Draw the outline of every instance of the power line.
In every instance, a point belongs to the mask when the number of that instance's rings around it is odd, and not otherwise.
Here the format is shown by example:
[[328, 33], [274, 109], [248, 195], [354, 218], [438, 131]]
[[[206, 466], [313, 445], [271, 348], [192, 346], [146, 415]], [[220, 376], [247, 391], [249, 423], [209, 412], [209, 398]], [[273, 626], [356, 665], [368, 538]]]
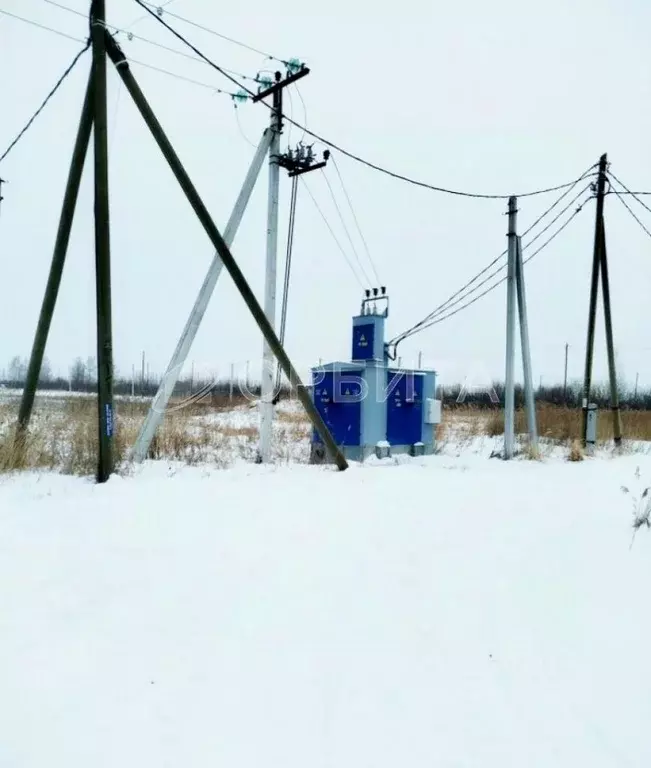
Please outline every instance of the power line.
[[346, 223], [329, 180], [323, 169], [321, 169], [321, 173], [324, 178], [343, 228], [345, 232], [355, 258], [355, 259], [366, 282], [367, 286], [371, 285], [372, 281], [363, 265], [353, 241]]
[[[130, 29], [137, 24], [149, 17], [145, 16], [140, 16], [140, 17], [128, 25], [127, 29]], [[166, 0], [166, 2], [162, 3], [160, 7], [162, 9], [164, 9], [176, 0]]]
[[[608, 171], [608, 175], [618, 183], [622, 187], [626, 190], [626, 193], [634, 197], [640, 205], [642, 205], [647, 211], [651, 212], [651, 208], [638, 197], [641, 195], [651, 194], [646, 192], [633, 192], [612, 172]], [[619, 194], [622, 195], [621, 191]]]
[[[280, 329], [279, 338], [282, 344], [285, 340], [286, 324], [289, 292], [291, 276], [291, 268], [293, 251], [298, 184], [299, 176], [294, 176], [292, 180], [290, 206], [290, 212], [288, 228], [284, 279]], [[277, 373], [280, 375], [280, 368]]]
[[636, 221], [649, 237], [651, 237], [651, 232], [636, 214], [624, 199], [619, 191], [611, 183], [611, 187], [614, 192], [623, 205], [624, 205], [630, 214]]
[[[484, 291], [453, 311], [441, 316], [435, 318], [431, 322], [415, 331], [415, 333], [425, 330], [441, 322], [452, 317], [475, 303], [506, 281], [507, 277], [506, 275], [497, 282], [489, 287]], [[570, 217], [565, 221], [561, 227], [548, 238], [535, 252], [531, 254], [524, 260], [523, 264], [526, 264], [551, 243], [569, 224], [582, 211], [584, 206], [593, 196], [586, 198]], [[476, 290], [488, 281], [492, 277], [502, 271], [504, 267], [501, 267], [473, 290]], [[402, 339], [398, 341], [390, 343], [395, 349]]]
[[362, 289], [365, 287], [348, 255], [336, 236], [327, 218], [322, 210], [308, 185], [303, 176], [300, 176], [303, 185], [324, 222], [337, 246], [344, 257], [354, 276]]
[[50, 32], [70, 40], [83, 43], [83, 39], [73, 36], [43, 24], [36, 22], [32, 20], [7, 11], [3, 9], [0, 9], [0, 13], [33, 26]]
[[44, 100], [23, 128], [10, 144], [0, 157], [1, 163], [22, 138], [32, 125], [72, 71], [79, 60], [90, 46], [90, 40], [88, 40], [83, 48], [77, 53], [72, 61], [57, 81]]
[[[290, 283], [293, 248], [295, 228], [295, 219], [297, 199], [298, 183], [299, 176], [292, 177], [290, 205], [285, 265], [280, 324], [279, 337], [281, 344], [285, 344], [287, 314]], [[282, 371], [279, 366], [276, 367], [275, 388], [279, 394]]]
[[[294, 86], [301, 102], [303, 110], [304, 117], [303, 118], [303, 123], [307, 126], [308, 118], [307, 109], [306, 104], [298, 84], [295, 83]], [[305, 132], [304, 130], [301, 138], [302, 142], [305, 137]], [[291, 86], [287, 89], [289, 93], [291, 90]]]
[[[167, 69], [153, 65], [137, 59], [129, 58], [130, 63], [143, 67], [191, 84], [202, 87], [214, 93], [224, 94], [233, 97], [241, 95], [236, 94], [220, 89], [213, 85], [188, 77]], [[36, 22], [30, 19], [12, 14], [0, 9], [0, 13], [3, 13], [28, 24], [61, 36], [76, 42], [84, 44], [84, 39], [72, 36], [50, 27]], [[174, 50], [165, 46], [161, 46], [167, 50]]]
[[[88, 14], [69, 7], [54, 0], [42, 0], [47, 4], [61, 9], [86, 19], [88, 18]], [[148, 17], [148, 16], [142, 16], [130, 23], [124, 31], [128, 30]], [[159, 6], [161, 10], [165, 8], [176, 0], [167, 0]]]
[[347, 190], [337, 164], [335, 157], [331, 156], [332, 161], [343, 191], [346, 198], [359, 235], [364, 247], [370, 264], [378, 285], [381, 283], [377, 270], [365, 237], [362, 231], [349, 194]]
[[[574, 204], [590, 187], [592, 185], [588, 184], [579, 191], [560, 212], [527, 243], [523, 248], [523, 250], [528, 248], [548, 231]], [[535, 225], [533, 225], [522, 234], [525, 236], [533, 229]], [[552, 210], [549, 208], [546, 215]], [[535, 223], [539, 223], [541, 219], [540, 219]]]
[[233, 98], [237, 97], [237, 94], [217, 88], [213, 85], [197, 80], [151, 64], [138, 60], [130, 58], [128, 62], [169, 76], [174, 78], [203, 88], [217, 94], [227, 95]]
[[[233, 44], [242, 48], [261, 55], [268, 59], [277, 61], [287, 65], [286, 61], [262, 50], [223, 34], [180, 15], [169, 11], [164, 11], [164, 14], [189, 25]], [[159, 13], [160, 7], [143, 0], [136, 0], [148, 13], [161, 22], [165, 23], [162, 18], [163, 13]], [[155, 14], [151, 9], [154, 9]]]
[[69, 7], [53, 0], [43, 0], [41, 1], [47, 4], [69, 12], [85, 19], [88, 19], [88, 14]]
[[[573, 213], [548, 239], [532, 253], [528, 255], [526, 259], [523, 260], [523, 264], [527, 264], [537, 255], [543, 250], [559, 235], [563, 232], [566, 228], [582, 211], [587, 202], [594, 198], [592, 194], [591, 194], [582, 201], [577, 207]], [[523, 251], [532, 244], [533, 240], [532, 240], [523, 247]]]
[[256, 145], [248, 138], [243, 128], [240, 120], [239, 111], [237, 104], [234, 104], [234, 108], [236, 120], [237, 127], [240, 134], [244, 141], [248, 144], [255, 149]]
[[[621, 195], [642, 196], [651, 196], [651, 191], [623, 191], [619, 190]], [[614, 194], [614, 192], [607, 191], [603, 194], [607, 195], [610, 194]]]
[[[393, 339], [391, 343], [397, 344], [404, 339], [416, 332], [434, 318], [466, 298], [493, 277], [505, 268], [506, 264], [502, 265], [477, 286], [467, 293], [468, 289], [484, 275], [506, 255], [508, 251], [504, 250], [457, 291], [420, 321]], [[589, 187], [587, 184], [548, 224], [524, 246], [523, 250], [529, 247], [556, 223]], [[523, 236], [528, 234], [571, 192], [572, 188], [565, 192], [536, 219], [533, 224], [524, 231]], [[587, 177], [591, 169], [587, 169], [580, 180]]]
[[[507, 199], [514, 195], [473, 193], [434, 185], [409, 177], [373, 163], [327, 139], [287, 116], [283, 113], [282, 118], [318, 141], [363, 165], [391, 177], [419, 187], [442, 193], [463, 197], [482, 199]], [[218, 65], [204, 54], [175, 29], [147, 6], [151, 5], [143, 0], [134, 0], [146, 11], [176, 37], [216, 70], [252, 97], [257, 95], [234, 78], [223, 68]], [[555, 186], [517, 194], [517, 197], [524, 198], [562, 190], [575, 185], [582, 177], [571, 181]], [[261, 101], [269, 110], [274, 108], [270, 105]], [[171, 13], [167, 15], [181, 18]]]
[[[197, 56], [185, 52], [150, 39], [138, 34], [129, 31], [129, 27], [134, 25], [137, 21], [125, 28], [106, 23], [104, 25], [106, 29], [110, 31], [115, 35], [121, 34], [126, 35], [129, 41], [136, 40], [184, 58], [201, 64], [206, 65], [205, 61]], [[87, 19], [87, 14], [70, 7], [55, 0], [41, 0], [44, 2], [57, 8], [79, 17]], [[244, 74], [233, 70], [224, 70], [233, 75], [252, 82], [257, 82], [256, 78]]]

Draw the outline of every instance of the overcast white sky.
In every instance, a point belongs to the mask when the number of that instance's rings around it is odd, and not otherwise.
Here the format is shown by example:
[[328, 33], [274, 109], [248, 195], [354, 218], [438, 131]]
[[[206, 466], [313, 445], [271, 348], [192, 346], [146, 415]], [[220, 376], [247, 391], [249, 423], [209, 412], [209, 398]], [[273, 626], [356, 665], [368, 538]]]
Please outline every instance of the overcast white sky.
[[[632, 188], [651, 189], [651, 129], [648, 31], [651, 26], [651, 6], [644, 0], [446, 1], [406, 0], [398, 5], [337, 0], [318, 5], [292, 0], [276, 5], [256, 0], [226, 4], [205, 0], [175, 0], [168, 9], [283, 58], [300, 57], [313, 71], [301, 84], [309, 127], [374, 162], [441, 186], [506, 194], [553, 185], [575, 177], [607, 150], [613, 171]], [[114, 72], [109, 70], [110, 174], [115, 365], [127, 374], [145, 349], [152, 370], [164, 370], [212, 256], [212, 248]], [[455, 198], [408, 186], [339, 156], [339, 165], [379, 272], [391, 295], [390, 337], [403, 330], [447, 298], [506, 246], [506, 202]], [[28, 356], [48, 271], [64, 186], [90, 62], [88, 53], [26, 137], [0, 166], [0, 175], [8, 180], [0, 221], [0, 370], [14, 354]], [[226, 221], [254, 151], [241, 135], [230, 98], [135, 65], [134, 72], [221, 229]], [[299, 195], [287, 342], [289, 352], [303, 368], [323, 359], [349, 359], [351, 316], [358, 311], [361, 289], [306, 194]], [[582, 376], [595, 204], [591, 203], [563, 234], [526, 269], [535, 380], [561, 380], [565, 342], [570, 343], [570, 377]], [[612, 195], [606, 208], [615, 336], [622, 377], [651, 385], [647, 312], [651, 269], [651, 242]], [[76, 43], [0, 14], [0, 44], [2, 51], [0, 153], [23, 124], [80, 47]], [[400, 351], [405, 363], [419, 353], [450, 382], [478, 370], [502, 379], [504, 366], [505, 286], [464, 312], [403, 344]], [[64, 373], [73, 357], [95, 354], [92, 166], [87, 164], [73, 235], [47, 353], [55, 369]], [[227, 372], [229, 363], [260, 360], [261, 336], [225, 272], [190, 356], [198, 371]], [[232, 251], [261, 299], [264, 276], [267, 173], [265, 167]], [[128, 56], [228, 90], [233, 87], [212, 69], [136, 40], [121, 39]], [[263, 57], [166, 17], [218, 64], [251, 75], [268, 66]], [[87, 21], [38, 0], [0, 0], [0, 7], [83, 39]], [[256, 142], [269, 117], [266, 108], [248, 103], [239, 110], [244, 134]], [[143, 16], [133, 0], [108, 0], [108, 22], [123, 27]], [[321, 177], [308, 178], [342, 244], [348, 245]], [[181, 45], [151, 18], [134, 25], [133, 32], [177, 48]], [[549, 196], [520, 201], [522, 229], [554, 198]], [[290, 183], [281, 179], [281, 273]], [[596, 377], [606, 377], [601, 314], [596, 355]], [[292, 114], [300, 121], [306, 117], [294, 91]], [[65, 5], [86, 12], [87, 0], [61, 0]]]

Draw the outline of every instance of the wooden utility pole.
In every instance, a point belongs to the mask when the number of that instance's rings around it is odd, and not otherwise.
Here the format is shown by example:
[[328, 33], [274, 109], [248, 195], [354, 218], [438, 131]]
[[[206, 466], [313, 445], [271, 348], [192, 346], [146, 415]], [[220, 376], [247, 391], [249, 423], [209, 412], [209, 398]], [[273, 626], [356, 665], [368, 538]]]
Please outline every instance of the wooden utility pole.
[[105, 16], [105, 0], [93, 0], [91, 8], [91, 32], [93, 63], [94, 119], [94, 192], [97, 334], [99, 453], [97, 475], [98, 482], [106, 482], [113, 470], [113, 445], [114, 425], [111, 289], [108, 162], [107, 125], [107, 90]]
[[87, 154], [93, 122], [93, 74], [91, 73], [88, 83], [69, 170], [51, 264], [30, 358], [18, 416], [17, 437], [22, 439], [29, 424], [46, 346], [63, 273], [85, 159]]
[[611, 310], [604, 218], [604, 204], [608, 162], [606, 153], [600, 157], [596, 194], [597, 198], [589, 311], [582, 407], [583, 411], [583, 423], [582, 436], [584, 448], [587, 442], [588, 409], [590, 402], [594, 348], [594, 341], [599, 280], [601, 272], [608, 359], [611, 401], [611, 408], [613, 416], [613, 435], [616, 446], [621, 443], [622, 430], [617, 385]]
[[588, 409], [591, 391], [594, 344], [600, 261], [600, 223], [603, 217], [604, 200], [607, 164], [607, 155], [605, 154], [600, 158], [597, 187], [596, 217], [590, 294], [588, 328], [584, 377], [582, 410], [583, 408], [583, 422], [582, 433], [584, 448], [586, 444]]
[[[289, 381], [301, 401], [314, 428], [321, 437], [338, 469], [346, 470], [348, 463], [318, 411], [233, 256], [228, 245], [214, 223], [157, 119], [131, 73], [125, 56], [105, 27], [105, 0], [93, 0], [91, 8], [91, 32], [93, 63], [64, 199], [50, 275], [33, 349], [31, 366], [37, 380], [61, 276], [83, 165], [93, 123], [95, 127], [95, 221], [98, 363], [99, 439], [97, 480], [102, 482], [108, 479], [113, 467], [112, 444], [114, 422], [113, 415], [113, 364], [112, 357], [107, 133], [106, 124], [106, 56], [110, 58], [195, 213]], [[26, 427], [31, 411], [32, 396], [21, 403], [22, 423]], [[145, 376], [145, 352], [142, 354], [142, 384]], [[135, 367], [132, 367], [132, 392], [135, 392]], [[21, 434], [20, 420], [17, 433]]]

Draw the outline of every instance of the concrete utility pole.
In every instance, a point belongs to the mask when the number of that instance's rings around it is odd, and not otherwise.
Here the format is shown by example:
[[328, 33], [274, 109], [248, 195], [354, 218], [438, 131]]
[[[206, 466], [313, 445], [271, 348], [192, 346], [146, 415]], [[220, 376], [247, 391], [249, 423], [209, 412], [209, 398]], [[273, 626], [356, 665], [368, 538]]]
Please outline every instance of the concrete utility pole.
[[[274, 353], [284, 373], [293, 387], [313, 426], [325, 444], [326, 448], [339, 470], [346, 470], [348, 464], [344, 455], [315, 405], [308, 390], [281, 344], [269, 320], [210, 215], [204, 203], [131, 72], [125, 56], [113, 37], [106, 30], [105, 39], [108, 53], [116, 67], [116, 71], [125, 86], [197, 217], [225, 266], [263, 335]], [[289, 77], [283, 82], [290, 83]]]
[[514, 451], [514, 404], [514, 357], [515, 327], [516, 279], [517, 245], [516, 225], [517, 221], [517, 197], [510, 197], [508, 205], [508, 242], [507, 287], [506, 347], [505, 386], [505, 424], [504, 447], [504, 459], [511, 459]]
[[[307, 67], [300, 67], [297, 71], [289, 73], [283, 80], [281, 72], [276, 72], [274, 78], [275, 82], [255, 96], [253, 102], [272, 96], [272, 104], [270, 128], [272, 135], [269, 151], [269, 173], [267, 227], [264, 313], [271, 326], [275, 330], [276, 318], [277, 262], [279, 185], [281, 160], [280, 139], [283, 127], [282, 89], [309, 73]], [[269, 462], [271, 455], [271, 444], [274, 408], [275, 359], [271, 348], [265, 338], [263, 345], [261, 383], [260, 420], [260, 437], [257, 458], [258, 463]]]
[[530, 449], [537, 453], [538, 445], [538, 440], [535, 401], [532, 378], [532, 368], [528, 324], [528, 317], [524, 276], [521, 238], [517, 237], [516, 283], [521, 341], [521, 348], [523, 363], [523, 373]]
[[616, 447], [621, 444], [622, 436], [622, 428], [617, 381], [611, 307], [609, 279], [605, 233], [605, 227], [602, 211], [601, 230], [601, 240], [600, 257], [604, 314], [610, 389], [610, 395], [614, 442]]
[[[280, 150], [280, 137], [282, 130], [282, 91], [278, 89], [273, 92], [273, 109], [271, 113], [271, 127], [272, 137], [269, 153], [269, 176], [266, 255], [265, 288], [264, 311], [271, 325], [275, 330], [277, 273], [278, 215], [280, 168], [279, 164]], [[275, 360], [269, 344], [264, 339], [263, 345], [260, 416], [260, 440], [257, 458], [259, 462], [268, 462], [271, 455], [271, 442], [273, 418], [273, 392], [275, 376]], [[280, 73], [276, 72], [276, 82], [280, 82]]]
[[[132, 459], [140, 463], [146, 458], [152, 441], [157, 430], [163, 420], [166, 409], [202, 321], [223, 267], [223, 262], [219, 254], [215, 252], [194, 305], [186, 323], [132, 451]], [[229, 248], [234, 241], [272, 140], [272, 132], [265, 130], [257, 149], [224, 232], [224, 240]]]

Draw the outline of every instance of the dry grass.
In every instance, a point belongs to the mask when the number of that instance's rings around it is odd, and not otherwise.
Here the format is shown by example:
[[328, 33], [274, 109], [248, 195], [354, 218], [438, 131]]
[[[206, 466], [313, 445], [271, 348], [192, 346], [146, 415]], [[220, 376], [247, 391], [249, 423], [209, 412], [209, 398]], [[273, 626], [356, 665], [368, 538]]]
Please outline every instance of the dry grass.
[[[0, 473], [20, 469], [43, 469], [90, 476], [96, 472], [98, 436], [96, 399], [92, 397], [61, 397], [37, 399], [31, 427], [21, 444], [16, 442], [14, 428], [18, 407], [18, 401], [0, 402]], [[227, 397], [206, 397], [195, 402], [172, 401], [170, 409], [151, 446], [150, 457], [181, 462], [191, 465], [202, 463], [224, 466], [238, 459], [253, 461], [257, 453], [258, 432], [254, 413], [242, 407], [234, 420], [224, 413], [233, 408]], [[437, 453], [452, 449], [462, 451], [477, 439], [489, 439], [503, 435], [503, 412], [464, 405], [443, 410], [443, 421], [436, 429]], [[538, 426], [545, 452], [550, 446], [566, 446], [568, 460], [579, 461], [584, 457], [578, 442], [581, 434], [582, 410], [542, 404], [537, 408]], [[274, 431], [274, 459], [281, 462], [308, 461], [311, 426], [302, 410], [291, 407], [278, 408]], [[148, 402], [140, 400], [117, 400], [116, 405], [115, 464], [126, 472], [129, 467], [129, 455], [149, 406]], [[624, 434], [627, 439], [651, 441], [651, 411], [624, 411], [622, 416]], [[605, 444], [612, 439], [612, 420], [609, 412], [601, 411], [598, 421], [598, 440]], [[526, 441], [526, 414], [521, 410], [516, 412], [516, 428], [521, 450], [529, 456]], [[244, 406], [248, 401], [239, 397], [235, 405]]]
[[302, 411], [298, 410], [294, 411], [282, 411], [278, 412], [277, 417], [279, 422], [289, 424], [302, 425], [306, 423], [306, 414]]
[[584, 454], [581, 442], [578, 440], [573, 440], [570, 445], [567, 457], [568, 461], [575, 462], [584, 461]]
[[[97, 403], [94, 397], [62, 397], [37, 399], [29, 431], [17, 442], [14, 427], [17, 415], [18, 400], [0, 403], [0, 472], [28, 469], [54, 470], [69, 474], [92, 475], [96, 472], [98, 444]], [[243, 424], [231, 423], [222, 415], [234, 407], [250, 404], [242, 397], [234, 398], [232, 402], [226, 397], [206, 397], [192, 402], [171, 400], [170, 408], [151, 445], [149, 457], [194, 465], [202, 463], [224, 466], [238, 459], [255, 460], [258, 443], [258, 428], [249, 423], [246, 407], [242, 410]], [[280, 409], [274, 433], [274, 460], [283, 462], [307, 460], [310, 429], [305, 414]], [[147, 401], [122, 399], [115, 402], [114, 462], [121, 471], [129, 471], [130, 453], [149, 407]]]
[[[540, 404], [536, 408], [538, 429], [540, 436], [556, 443], [566, 443], [582, 437], [582, 409]], [[469, 407], [461, 409], [455, 409], [447, 412], [446, 417], [451, 425], [465, 423], [474, 435], [484, 434], [490, 437], [495, 437], [504, 434], [504, 416], [501, 410], [489, 411]], [[651, 411], [621, 411], [623, 435], [628, 439], [646, 441], [651, 440]], [[598, 416], [597, 438], [598, 442], [606, 442], [612, 439], [613, 434], [612, 417], [610, 411], [602, 410]], [[515, 415], [515, 432], [519, 435], [526, 435], [527, 429], [526, 412], [520, 408]]]

